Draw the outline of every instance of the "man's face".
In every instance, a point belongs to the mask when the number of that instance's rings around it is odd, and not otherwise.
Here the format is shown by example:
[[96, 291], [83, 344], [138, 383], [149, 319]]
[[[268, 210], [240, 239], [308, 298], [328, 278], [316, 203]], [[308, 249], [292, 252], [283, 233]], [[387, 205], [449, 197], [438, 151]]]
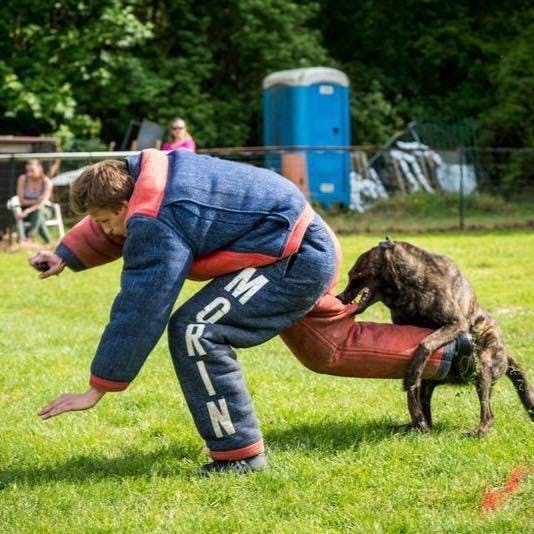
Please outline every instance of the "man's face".
[[123, 200], [121, 207], [116, 209], [102, 208], [93, 208], [89, 210], [89, 214], [93, 220], [100, 224], [107, 235], [114, 236], [126, 236], [126, 227], [125, 220], [127, 211], [128, 203]]

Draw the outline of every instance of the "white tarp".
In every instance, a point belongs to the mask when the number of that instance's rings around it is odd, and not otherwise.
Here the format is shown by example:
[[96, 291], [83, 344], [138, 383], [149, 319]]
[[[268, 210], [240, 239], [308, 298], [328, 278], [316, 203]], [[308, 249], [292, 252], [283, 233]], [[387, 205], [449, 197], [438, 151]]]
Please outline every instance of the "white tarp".
[[437, 177], [441, 189], [447, 192], [456, 193], [460, 191], [460, 181], [463, 180], [463, 194], [469, 194], [476, 190], [476, 175], [474, 166], [466, 164], [461, 165], [457, 163], [450, 164], [444, 163], [438, 168]]
[[[428, 165], [433, 166], [433, 175], [438, 185], [440, 190], [450, 193], [458, 193], [462, 181], [463, 194], [469, 194], [476, 190], [476, 174], [474, 165], [464, 163], [460, 166], [461, 154], [459, 150], [450, 150], [438, 152], [419, 142], [407, 142], [397, 141], [394, 146], [386, 150], [382, 154], [394, 159], [398, 167], [398, 172], [397, 180], [402, 180], [406, 185], [406, 189], [410, 194], [422, 190], [431, 194], [435, 193], [435, 187], [429, 183], [428, 176], [422, 169], [420, 158], [424, 158]], [[357, 172], [353, 171], [350, 176], [351, 198], [349, 207], [361, 213], [367, 209], [375, 200], [389, 196], [375, 169], [368, 167], [365, 173], [369, 178], [364, 178]]]
[[67, 186], [74, 182], [79, 175], [88, 167], [85, 166], [80, 168], [69, 171], [64, 172], [59, 174], [53, 178], [52, 177], [52, 182], [54, 186]]

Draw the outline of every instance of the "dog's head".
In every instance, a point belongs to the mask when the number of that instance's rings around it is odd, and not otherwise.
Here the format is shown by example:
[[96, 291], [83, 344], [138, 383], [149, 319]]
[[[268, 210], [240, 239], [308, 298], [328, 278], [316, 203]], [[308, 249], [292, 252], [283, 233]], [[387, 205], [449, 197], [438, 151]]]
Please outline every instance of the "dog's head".
[[381, 242], [376, 246], [359, 256], [354, 265], [349, 272], [349, 280], [345, 289], [337, 296], [345, 305], [356, 301], [358, 305], [357, 313], [361, 313], [366, 309], [383, 298], [382, 291], [383, 279], [385, 264], [385, 257], [389, 250], [393, 248], [395, 244], [388, 236], [385, 240]]

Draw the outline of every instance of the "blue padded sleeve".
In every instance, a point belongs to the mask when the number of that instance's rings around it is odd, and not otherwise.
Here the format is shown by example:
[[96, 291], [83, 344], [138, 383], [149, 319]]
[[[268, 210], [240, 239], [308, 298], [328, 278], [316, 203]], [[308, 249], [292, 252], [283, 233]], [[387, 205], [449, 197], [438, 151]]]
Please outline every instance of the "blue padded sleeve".
[[192, 261], [192, 254], [189, 248], [175, 231], [159, 220], [144, 216], [133, 216], [128, 223], [128, 234], [124, 247], [124, 265], [121, 278], [121, 288], [111, 308], [110, 320], [103, 334], [91, 367], [92, 376], [106, 380], [129, 382], [135, 378], [149, 354], [160, 338], [168, 322], [173, 306], [186, 277]]

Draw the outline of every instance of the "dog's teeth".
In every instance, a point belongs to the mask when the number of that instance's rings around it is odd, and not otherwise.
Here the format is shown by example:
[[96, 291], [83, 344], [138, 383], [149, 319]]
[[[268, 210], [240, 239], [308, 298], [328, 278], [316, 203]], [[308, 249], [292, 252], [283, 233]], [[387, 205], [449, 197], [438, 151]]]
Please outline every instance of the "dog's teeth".
[[365, 288], [359, 293], [357, 302], [360, 303], [365, 300], [368, 296], [369, 292], [369, 288]]

